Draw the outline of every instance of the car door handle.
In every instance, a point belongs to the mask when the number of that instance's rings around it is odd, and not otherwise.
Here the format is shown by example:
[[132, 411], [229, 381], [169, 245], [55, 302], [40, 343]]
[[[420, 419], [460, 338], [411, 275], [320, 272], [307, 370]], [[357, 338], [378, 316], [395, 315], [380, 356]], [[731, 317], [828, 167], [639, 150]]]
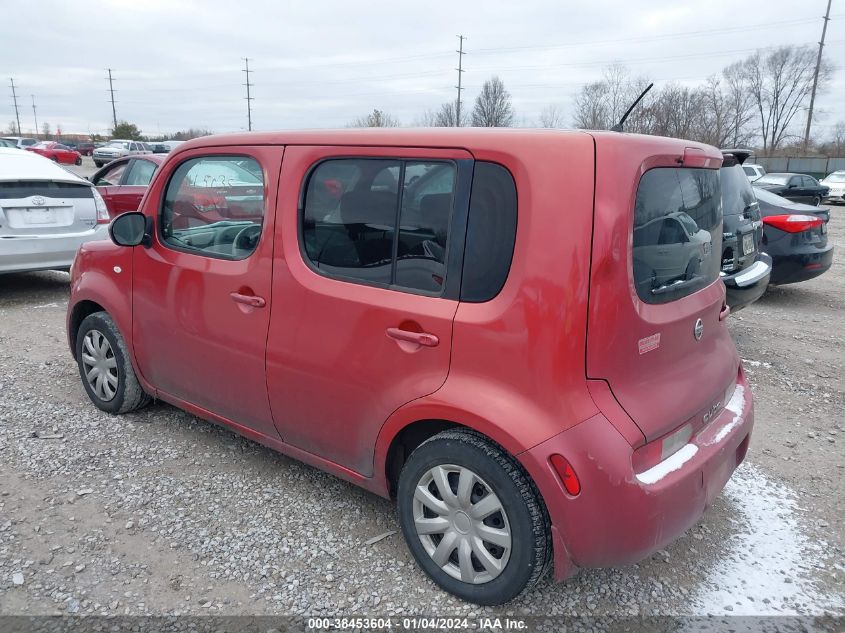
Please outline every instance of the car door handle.
[[267, 304], [264, 298], [254, 295], [247, 295], [236, 292], [231, 292], [230, 296], [234, 302], [243, 304], [258, 308], [264, 307]]
[[730, 306], [726, 304], [724, 304], [719, 314], [719, 321], [723, 321], [729, 317], [730, 313]]
[[388, 336], [397, 340], [413, 343], [427, 347], [436, 347], [439, 343], [439, 338], [434, 334], [423, 332], [415, 332], [397, 328], [387, 328], [386, 332]]

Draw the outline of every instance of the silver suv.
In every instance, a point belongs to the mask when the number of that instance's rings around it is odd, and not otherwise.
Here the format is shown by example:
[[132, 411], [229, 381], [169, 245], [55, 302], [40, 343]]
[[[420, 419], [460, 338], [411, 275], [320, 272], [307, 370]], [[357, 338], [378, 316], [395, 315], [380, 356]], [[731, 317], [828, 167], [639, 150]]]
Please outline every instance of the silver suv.
[[133, 155], [152, 153], [143, 142], [138, 141], [115, 139], [103, 146], [95, 149], [92, 156], [96, 166], [100, 167], [109, 162], [118, 158]]

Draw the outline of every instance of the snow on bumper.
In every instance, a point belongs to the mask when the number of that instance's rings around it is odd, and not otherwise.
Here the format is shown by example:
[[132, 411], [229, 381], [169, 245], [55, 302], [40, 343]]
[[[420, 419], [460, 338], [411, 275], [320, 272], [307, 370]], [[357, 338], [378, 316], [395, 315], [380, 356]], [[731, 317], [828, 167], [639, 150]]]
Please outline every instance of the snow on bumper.
[[[648, 471], [634, 474], [631, 460], [633, 451], [631, 446], [603, 415], [599, 414], [519, 455], [520, 459], [535, 480], [547, 506], [552, 524], [556, 580], [560, 581], [571, 575], [580, 567], [610, 567], [638, 562], [676, 539], [699, 520], [705, 510], [719, 494], [746, 453], [753, 424], [753, 406], [751, 393], [740, 371], [735, 390], [722, 412], [680, 450]], [[568, 496], [549, 461], [552, 454], [560, 454], [570, 462], [581, 483], [581, 493], [576, 497]]]

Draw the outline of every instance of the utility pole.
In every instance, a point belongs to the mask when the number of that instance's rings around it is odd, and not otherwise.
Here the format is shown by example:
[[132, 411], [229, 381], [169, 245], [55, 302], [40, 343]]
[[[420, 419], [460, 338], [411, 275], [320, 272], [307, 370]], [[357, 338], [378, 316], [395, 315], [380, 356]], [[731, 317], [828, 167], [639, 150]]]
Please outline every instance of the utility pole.
[[461, 107], [462, 75], [464, 71], [462, 68], [462, 58], [465, 54], [463, 51], [463, 42], [466, 36], [460, 35], [456, 35], [459, 39], [459, 49], [456, 51], [459, 55], [459, 64], [457, 69], [458, 75], [457, 93], [456, 110], [456, 116], [455, 127], [461, 127]]
[[242, 58], [245, 62], [245, 69], [242, 71], [246, 73], [246, 84], [245, 82], [247, 96], [244, 98], [247, 100], [248, 112], [248, 130], [252, 132], [251, 107], [251, 102], [253, 99], [250, 94], [250, 89], [252, 85], [249, 80], [250, 74], [249, 65], [248, 67], [249, 58], [247, 57]]
[[39, 136], [39, 129], [37, 119], [36, 107], [34, 95], [31, 95], [32, 101], [32, 107], [35, 123], [35, 135], [37, 139]]
[[112, 68], [107, 68], [108, 74], [109, 86], [111, 98], [110, 97], [113, 113], [113, 121], [114, 129], [116, 129], [118, 125], [117, 121], [113, 87]]
[[823, 50], [826, 33], [827, 25], [830, 19], [831, 0], [828, 0], [826, 13], [823, 19], [823, 27], [821, 39], [819, 43], [819, 47], [809, 107], [804, 142], [804, 147], [805, 153], [808, 148], [810, 137], [814, 103]]
[[15, 87], [13, 78], [10, 78], [10, 85], [12, 93], [14, 105], [16, 116], [18, 135], [20, 136], [22, 135], [19, 114], [18, 105], [16, 95]]

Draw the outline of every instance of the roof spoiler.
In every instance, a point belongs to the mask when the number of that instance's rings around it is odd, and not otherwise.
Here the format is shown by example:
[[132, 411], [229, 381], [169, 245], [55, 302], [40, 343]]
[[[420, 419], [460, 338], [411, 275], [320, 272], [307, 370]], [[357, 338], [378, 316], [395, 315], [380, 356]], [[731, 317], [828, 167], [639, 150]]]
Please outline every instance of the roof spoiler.
[[730, 155], [736, 158], [737, 163], [741, 165], [754, 153], [753, 150], [747, 149], [723, 149], [721, 151], [723, 155]]

